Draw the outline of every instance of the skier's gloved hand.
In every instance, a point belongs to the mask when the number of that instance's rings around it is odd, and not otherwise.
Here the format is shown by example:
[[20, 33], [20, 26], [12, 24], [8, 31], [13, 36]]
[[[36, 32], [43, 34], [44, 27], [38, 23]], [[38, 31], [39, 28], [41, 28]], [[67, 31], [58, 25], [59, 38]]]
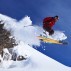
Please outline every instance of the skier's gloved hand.
[[53, 35], [54, 34], [54, 30], [52, 28], [49, 32], [49, 35]]

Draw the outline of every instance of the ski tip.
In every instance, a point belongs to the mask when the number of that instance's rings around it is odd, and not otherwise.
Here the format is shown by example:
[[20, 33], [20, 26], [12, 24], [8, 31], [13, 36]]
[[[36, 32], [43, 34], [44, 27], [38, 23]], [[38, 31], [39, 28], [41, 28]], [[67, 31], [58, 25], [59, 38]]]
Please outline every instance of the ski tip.
[[68, 43], [67, 42], [63, 42], [64, 45], [68, 45]]
[[64, 45], [68, 45], [68, 43], [67, 42], [59, 41], [59, 43], [62, 43]]

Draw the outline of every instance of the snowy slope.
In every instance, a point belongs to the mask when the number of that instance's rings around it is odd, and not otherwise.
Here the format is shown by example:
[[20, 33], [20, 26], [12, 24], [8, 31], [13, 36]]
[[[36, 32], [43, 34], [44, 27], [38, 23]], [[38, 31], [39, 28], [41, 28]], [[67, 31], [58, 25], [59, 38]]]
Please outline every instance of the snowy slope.
[[[5, 23], [4, 28], [10, 31], [11, 31], [11, 35], [15, 37], [16, 41], [20, 44], [12, 49], [19, 55], [22, 55], [26, 57], [28, 59], [21, 61], [13, 61], [11, 60], [7, 61], [3, 61], [3, 63], [0, 63], [3, 65], [0, 65], [1, 67], [0, 66], [0, 71], [14, 71], [12, 70], [17, 71], [41, 71], [39, 70], [44, 71], [71, 71], [71, 68], [63, 65], [60, 63], [41, 53], [33, 48], [32, 49], [32, 45], [36, 45], [40, 46], [40, 42], [38, 38], [36, 37], [40, 31], [37, 32], [38, 28], [41, 28], [36, 26], [35, 27], [33, 26], [29, 26], [33, 24], [32, 23], [29, 17], [28, 16], [23, 19], [19, 21], [16, 20], [4, 15], [0, 14], [0, 18], [2, 21], [3, 19]], [[25, 27], [26, 26], [28, 27]], [[5, 69], [6, 68], [8, 69]]]
[[[52, 59], [47, 56], [46, 56], [38, 51], [34, 49], [28, 45], [22, 42], [17, 46], [16, 48], [15, 46], [15, 50], [17, 47], [20, 49], [22, 48], [22, 52], [21, 53], [24, 51], [26, 51], [26, 54], [29, 55], [28, 59], [27, 60], [12, 62], [12, 63], [8, 69], [0, 69], [0, 71], [14, 71], [12, 70], [17, 71], [71, 71], [71, 68], [67, 67], [56, 61]], [[20, 53], [20, 52], [19, 51], [19, 53]], [[24, 53], [23, 52], [23, 54], [24, 54]]]

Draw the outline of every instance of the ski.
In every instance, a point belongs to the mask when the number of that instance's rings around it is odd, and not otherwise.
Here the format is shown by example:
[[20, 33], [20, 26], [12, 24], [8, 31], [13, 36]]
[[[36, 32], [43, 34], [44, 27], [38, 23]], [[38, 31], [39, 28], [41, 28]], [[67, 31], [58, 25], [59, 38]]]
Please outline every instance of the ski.
[[59, 44], [67, 45], [68, 43], [64, 41], [60, 41], [52, 39], [45, 37], [41, 36], [37, 36], [39, 40], [47, 43]]

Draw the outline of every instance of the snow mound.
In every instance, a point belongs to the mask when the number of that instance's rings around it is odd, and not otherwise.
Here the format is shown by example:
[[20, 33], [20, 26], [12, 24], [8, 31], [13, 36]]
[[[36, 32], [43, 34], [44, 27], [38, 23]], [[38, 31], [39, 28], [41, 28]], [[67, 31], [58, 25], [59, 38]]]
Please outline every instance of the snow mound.
[[[26, 60], [20, 61], [9, 61], [7, 62], [12, 62], [10, 66], [7, 68], [9, 69], [4, 69], [0, 69], [0, 71], [14, 71], [12, 70], [21, 71], [29, 71], [27, 70], [32, 71], [37, 71], [41, 70], [42, 71], [47, 71], [45, 70], [50, 71], [71, 71], [71, 68], [63, 65], [63, 64], [60, 63], [45, 55], [36, 50], [28, 45], [22, 42], [21, 41], [19, 45], [15, 47], [15, 49], [17, 52], [18, 53], [22, 53], [24, 55], [24, 52], [23, 51], [26, 51], [25, 54], [27, 54], [28, 58]], [[4, 66], [6, 68], [6, 66], [8, 66], [7, 64], [9, 63], [5, 63]], [[21, 51], [18, 51], [19, 48]], [[17, 49], [17, 47], [18, 47], [18, 48]], [[22, 47], [22, 50], [21, 49]], [[28, 56], [29, 55], [31, 56]]]

